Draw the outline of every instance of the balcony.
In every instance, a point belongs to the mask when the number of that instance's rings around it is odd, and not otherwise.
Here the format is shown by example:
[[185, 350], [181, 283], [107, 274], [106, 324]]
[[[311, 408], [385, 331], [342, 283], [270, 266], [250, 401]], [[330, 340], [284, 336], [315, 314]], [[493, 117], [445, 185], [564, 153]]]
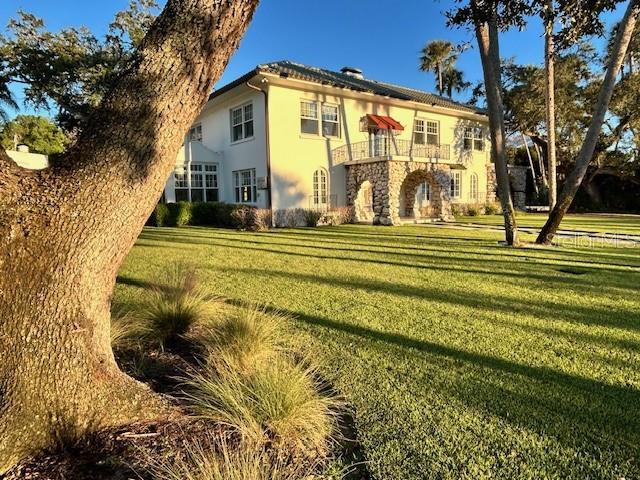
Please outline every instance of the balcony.
[[450, 158], [450, 145], [434, 145], [414, 144], [411, 140], [407, 140], [394, 138], [375, 138], [368, 141], [358, 142], [344, 145], [337, 148], [332, 151], [332, 157], [334, 165], [350, 162], [358, 162], [376, 159], [392, 159], [392, 157], [406, 157], [413, 160], [448, 161]]

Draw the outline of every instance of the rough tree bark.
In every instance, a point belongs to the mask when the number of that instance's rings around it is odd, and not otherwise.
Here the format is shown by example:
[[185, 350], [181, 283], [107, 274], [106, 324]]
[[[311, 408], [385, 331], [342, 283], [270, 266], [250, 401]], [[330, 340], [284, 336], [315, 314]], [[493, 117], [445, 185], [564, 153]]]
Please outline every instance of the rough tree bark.
[[[492, 152], [495, 163], [498, 194], [504, 216], [505, 238], [508, 245], [518, 246], [519, 242], [515, 213], [512, 201], [507, 162], [505, 140], [504, 109], [498, 36], [497, 15], [495, 2], [491, 2], [493, 10], [488, 21], [481, 20], [475, 21], [475, 32], [479, 47], [483, 70], [486, 89], [486, 97], [489, 114]], [[477, 0], [472, 0], [473, 9], [478, 9]]]
[[545, 74], [546, 108], [547, 146], [548, 170], [548, 175], [549, 205], [552, 210], [557, 201], [557, 170], [556, 147], [555, 103], [555, 79], [554, 66], [555, 48], [553, 35], [554, 33], [554, 7], [553, 0], [547, 0], [547, 7], [544, 20], [545, 26]]
[[156, 417], [167, 413], [167, 405], [146, 387], [123, 374], [115, 363], [110, 344], [110, 302], [118, 268], [135, 241], [154, 206], [169, 175], [184, 134], [207, 99], [213, 84], [220, 76], [249, 23], [259, 0], [170, 0], [144, 40], [131, 65], [105, 99], [63, 161], [40, 173], [21, 169], [0, 149], [0, 359], [0, 474], [25, 455], [60, 438], [79, 435], [90, 429]]
[[623, 63], [638, 17], [640, 6], [640, 0], [631, 0], [628, 5], [624, 17], [621, 22], [615, 39], [605, 76], [585, 139], [577, 158], [575, 167], [567, 177], [555, 207], [550, 213], [549, 217], [538, 236], [536, 242], [540, 244], [550, 244], [552, 241], [582, 182], [594, 153], [613, 92], [617, 75]]

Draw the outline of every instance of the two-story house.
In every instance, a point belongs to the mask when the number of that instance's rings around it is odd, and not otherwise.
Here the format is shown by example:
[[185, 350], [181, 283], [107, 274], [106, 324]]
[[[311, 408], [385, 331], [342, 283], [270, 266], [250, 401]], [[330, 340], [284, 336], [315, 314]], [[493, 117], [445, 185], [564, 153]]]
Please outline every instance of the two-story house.
[[495, 199], [494, 170], [490, 160], [488, 134], [488, 118], [483, 110], [428, 93], [365, 78], [360, 70], [348, 67], [336, 72], [286, 61], [262, 65], [214, 92], [190, 130], [177, 159], [175, 172], [168, 180], [164, 196], [165, 201], [221, 201], [247, 204], [274, 210], [296, 208], [328, 209], [349, 205], [354, 205], [359, 219], [385, 224], [396, 224], [405, 218], [451, 218], [451, 203], [482, 204]]

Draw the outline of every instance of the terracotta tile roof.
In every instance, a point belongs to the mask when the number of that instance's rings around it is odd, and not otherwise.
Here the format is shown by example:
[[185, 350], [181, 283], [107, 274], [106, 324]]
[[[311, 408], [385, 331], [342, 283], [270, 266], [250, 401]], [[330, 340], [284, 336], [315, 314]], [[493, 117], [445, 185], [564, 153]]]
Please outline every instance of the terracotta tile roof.
[[305, 65], [289, 61], [280, 61], [271, 63], [259, 65], [255, 69], [231, 83], [215, 91], [209, 98], [213, 98], [246, 81], [253, 76], [262, 72], [267, 72], [279, 75], [283, 77], [289, 77], [335, 87], [370, 93], [396, 99], [419, 102], [425, 104], [443, 107], [471, 113], [486, 115], [486, 110], [470, 105], [457, 102], [428, 92], [369, 79], [356, 77], [342, 73]]

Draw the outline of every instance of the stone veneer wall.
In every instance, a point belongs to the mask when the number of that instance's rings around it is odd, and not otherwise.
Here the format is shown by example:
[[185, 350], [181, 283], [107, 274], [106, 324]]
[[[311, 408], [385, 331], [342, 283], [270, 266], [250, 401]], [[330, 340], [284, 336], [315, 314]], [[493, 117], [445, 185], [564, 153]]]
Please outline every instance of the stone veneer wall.
[[355, 205], [359, 189], [363, 182], [368, 180], [372, 184], [374, 224], [391, 225], [400, 224], [400, 196], [404, 186], [404, 194], [409, 195], [412, 191], [414, 200], [418, 184], [426, 180], [432, 185], [431, 201], [440, 218], [447, 221], [453, 219], [451, 209], [449, 193], [450, 185], [450, 170], [448, 165], [444, 165], [419, 162], [393, 161], [380, 161], [378, 162], [362, 163], [347, 166], [347, 199], [349, 205]]

